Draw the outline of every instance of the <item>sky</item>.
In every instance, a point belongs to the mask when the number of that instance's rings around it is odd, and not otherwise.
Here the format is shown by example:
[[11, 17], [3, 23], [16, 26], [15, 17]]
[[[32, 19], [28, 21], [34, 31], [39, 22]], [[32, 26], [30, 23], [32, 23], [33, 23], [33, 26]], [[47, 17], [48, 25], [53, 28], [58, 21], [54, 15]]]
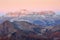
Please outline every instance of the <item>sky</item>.
[[39, 10], [40, 11], [49, 10], [56, 11], [60, 11], [60, 0], [0, 0], [0, 12], [7, 12], [16, 11], [20, 11], [22, 9], [28, 9], [30, 11], [34, 11], [32, 10], [37, 11]]

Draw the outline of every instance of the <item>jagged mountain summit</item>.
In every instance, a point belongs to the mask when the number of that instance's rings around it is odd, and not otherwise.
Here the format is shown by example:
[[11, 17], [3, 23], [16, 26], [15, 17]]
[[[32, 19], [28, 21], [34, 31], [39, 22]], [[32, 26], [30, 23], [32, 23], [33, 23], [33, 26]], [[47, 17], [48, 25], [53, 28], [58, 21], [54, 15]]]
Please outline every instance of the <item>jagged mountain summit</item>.
[[[45, 26], [52, 26], [59, 24], [60, 24], [60, 19], [58, 15], [56, 15], [56, 13], [52, 11], [45, 11], [41, 12], [30, 12], [26, 15], [18, 17], [15, 18], [15, 17], [10, 20], [11, 21], [26, 21], [39, 25], [39, 24]], [[31, 13], [31, 14], [30, 15], [30, 13]], [[56, 23], [57, 23], [58, 24], [56, 24]]]
[[[14, 21], [25, 21], [33, 23], [39, 25], [48, 26], [52, 26], [60, 24], [60, 20], [59, 15], [55, 15], [58, 14], [52, 11], [43, 11], [41, 12], [28, 12], [24, 14], [23, 12], [23, 14], [20, 12], [12, 12], [8, 13], [0, 19], [1, 21], [1, 23], [6, 20], [9, 20], [13, 22]], [[8, 14], [9, 14], [9, 15], [8, 16]], [[26, 15], [25, 16], [25, 14], [26, 14]]]

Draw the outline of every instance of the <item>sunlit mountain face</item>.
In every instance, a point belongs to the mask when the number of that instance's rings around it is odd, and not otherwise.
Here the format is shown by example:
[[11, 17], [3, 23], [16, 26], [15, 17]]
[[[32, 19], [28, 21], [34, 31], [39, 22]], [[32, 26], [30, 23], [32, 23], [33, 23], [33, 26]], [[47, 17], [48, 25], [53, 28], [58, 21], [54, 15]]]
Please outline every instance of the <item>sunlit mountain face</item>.
[[0, 17], [0, 36], [1, 38], [0, 39], [3, 40], [55, 40], [57, 37], [57, 40], [60, 40], [60, 17], [59, 19], [60, 15], [59, 12], [57, 15], [57, 12], [51, 11], [47, 11], [35, 12], [37, 11], [33, 12], [25, 10], [21, 11], [23, 12], [19, 11], [21, 12], [10, 12], [5, 14], [1, 16]]

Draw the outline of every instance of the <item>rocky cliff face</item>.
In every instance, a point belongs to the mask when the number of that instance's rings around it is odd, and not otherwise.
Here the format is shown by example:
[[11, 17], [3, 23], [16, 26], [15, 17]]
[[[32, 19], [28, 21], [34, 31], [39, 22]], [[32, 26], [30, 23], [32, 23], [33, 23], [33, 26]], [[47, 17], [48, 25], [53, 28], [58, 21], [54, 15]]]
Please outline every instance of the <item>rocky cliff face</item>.
[[[60, 40], [60, 35], [59, 37], [60, 34], [60, 30], [59, 32], [60, 28], [59, 30], [60, 26], [59, 25], [55, 26], [54, 27], [50, 29], [43, 27], [40, 25], [33, 24], [25, 21], [17, 21], [11, 22], [7, 20], [8, 21], [4, 21], [1, 25], [0, 23], [0, 40], [56, 40], [54, 39], [59, 40]], [[56, 30], [55, 31], [55, 29], [56, 29]]]

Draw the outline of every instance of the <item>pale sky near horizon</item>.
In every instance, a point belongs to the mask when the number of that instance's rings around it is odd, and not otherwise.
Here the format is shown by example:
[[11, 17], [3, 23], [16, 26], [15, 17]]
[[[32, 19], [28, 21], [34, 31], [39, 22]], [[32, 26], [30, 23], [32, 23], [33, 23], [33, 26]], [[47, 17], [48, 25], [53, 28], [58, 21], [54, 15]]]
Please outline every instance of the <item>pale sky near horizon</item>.
[[0, 0], [0, 12], [4, 12], [15, 11], [20, 11], [18, 10], [22, 9], [35, 10], [42, 10], [40, 11], [45, 10], [47, 10], [60, 11], [60, 0]]

